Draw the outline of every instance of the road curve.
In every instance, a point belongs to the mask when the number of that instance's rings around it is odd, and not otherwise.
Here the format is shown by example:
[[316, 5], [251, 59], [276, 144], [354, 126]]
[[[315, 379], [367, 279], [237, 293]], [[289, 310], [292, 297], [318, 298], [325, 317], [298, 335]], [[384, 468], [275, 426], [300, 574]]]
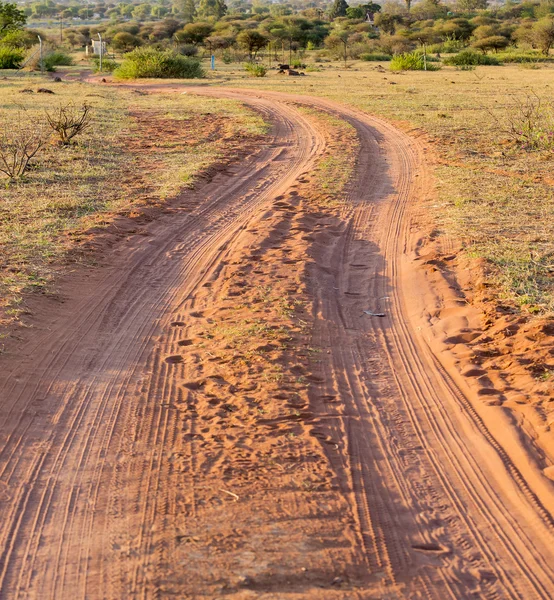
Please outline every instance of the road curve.
[[[164, 491], [182, 484], [182, 476], [166, 463], [167, 452], [178, 433], [175, 413], [168, 408], [180, 391], [163, 358], [175, 351], [172, 325], [188, 318], [181, 308], [226, 261], [230, 247], [240, 248], [240, 234], [250, 221], [312, 169], [325, 150], [324, 137], [294, 105], [312, 106], [349, 121], [358, 131], [360, 146], [356, 175], [341, 211], [341, 226], [332, 243], [312, 246], [308, 285], [314, 302], [313, 345], [323, 351], [311, 392], [311, 407], [318, 430], [335, 443], [324, 445], [328, 459], [352, 512], [356, 537], [353, 543], [363, 565], [361, 578], [347, 590], [335, 589], [332, 598], [554, 598], [554, 555], [552, 517], [424, 344], [408, 316], [410, 212], [426, 176], [420, 152], [408, 137], [384, 122], [324, 100], [267, 93], [197, 87], [188, 92], [238, 98], [261, 112], [273, 125], [270, 142], [242, 164], [218, 175], [194, 195], [193, 210], [181, 206], [149, 227], [147, 236], [134, 236], [115, 250], [109, 266], [76, 282], [81, 289], [0, 362], [0, 598], [74, 599], [175, 597], [152, 574], [162, 560], [167, 572], [178, 572], [168, 522]], [[284, 587], [266, 598], [317, 597]], [[209, 597], [204, 590], [181, 584], [180, 597]], [[120, 547], [121, 532], [134, 540], [132, 549]]]

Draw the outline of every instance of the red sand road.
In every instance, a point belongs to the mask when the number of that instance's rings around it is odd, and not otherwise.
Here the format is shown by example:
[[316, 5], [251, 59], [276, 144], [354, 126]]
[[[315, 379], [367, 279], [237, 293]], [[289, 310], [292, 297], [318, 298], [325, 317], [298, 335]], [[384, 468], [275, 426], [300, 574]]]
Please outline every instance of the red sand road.
[[[186, 202], [148, 226], [147, 236], [133, 236], [115, 248], [106, 267], [73, 275], [62, 285], [65, 303], [50, 302], [0, 361], [0, 598], [75, 599], [132, 598], [554, 598], [553, 493], [519, 442], [494, 428], [496, 412], [476, 411], [426, 344], [421, 302], [424, 290], [411, 261], [416, 232], [412, 230], [413, 212], [428, 183], [420, 151], [414, 142], [385, 122], [322, 100], [268, 93], [198, 87], [187, 92], [237, 98], [259, 110], [273, 125], [270, 142], [238, 166], [227, 168], [187, 197]], [[179, 354], [177, 330], [193, 327], [192, 321], [203, 316], [195, 299], [203, 296], [208, 308], [217, 305], [222, 273], [228, 274], [254, 231], [258, 241], [268, 237], [273, 206], [294, 195], [298, 180], [303, 182], [326, 149], [326, 137], [294, 104], [312, 106], [345, 119], [356, 128], [361, 143], [356, 172], [338, 221], [305, 212], [300, 215], [305, 226], [321, 220], [310, 239], [308, 289], [313, 303], [312, 346], [321, 353], [310, 379], [310, 412], [305, 432], [314, 431], [312, 455], [326, 461], [333, 484], [324, 495], [280, 486], [278, 476], [261, 490], [254, 481], [240, 483], [231, 476], [214, 483], [200, 466], [212, 447], [197, 443], [203, 429], [209, 437], [210, 416], [196, 413], [206, 426], [187, 439], [181, 433], [189, 417], [180, 410], [184, 372], [166, 360]], [[256, 447], [255, 432], [236, 427], [233, 443]], [[218, 459], [223, 465], [235, 455], [223, 445]], [[285, 279], [295, 267], [283, 264], [281, 274]], [[209, 281], [211, 298], [201, 292]]]

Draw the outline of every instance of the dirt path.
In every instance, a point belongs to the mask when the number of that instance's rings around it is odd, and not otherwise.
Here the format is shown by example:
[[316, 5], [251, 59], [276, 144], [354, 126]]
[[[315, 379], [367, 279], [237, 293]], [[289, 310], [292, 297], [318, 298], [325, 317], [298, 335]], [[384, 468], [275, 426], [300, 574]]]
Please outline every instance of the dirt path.
[[[554, 557], [548, 488], [540, 489], [493, 435], [431, 353], [418, 326], [418, 285], [411, 262], [411, 208], [426, 184], [420, 153], [405, 135], [382, 122], [323, 101], [252, 92], [189, 88], [189, 92], [224, 95], [245, 100], [274, 123], [272, 140], [254, 156], [220, 174], [182, 204], [116, 249], [107, 268], [73, 277], [65, 287], [66, 303], [53, 309], [0, 360], [0, 598], [6, 598], [398, 598], [551, 598], [554, 594]], [[229, 281], [248, 289], [248, 276], [299, 283], [293, 272], [303, 270], [313, 307], [309, 413], [298, 403], [293, 426], [283, 418], [249, 420], [246, 404], [301, 399], [297, 381], [248, 388], [247, 382], [229, 382], [237, 368], [228, 365], [225, 381], [204, 367], [213, 351], [205, 336], [222, 308], [229, 311], [239, 302]], [[339, 213], [312, 212], [297, 199], [327, 144], [325, 133], [294, 107], [295, 102], [317, 107], [348, 120], [357, 130], [361, 145], [356, 178]], [[238, 394], [246, 401], [244, 413], [233, 405], [213, 416], [209, 407]], [[184, 348], [203, 339], [199, 353], [183, 358]], [[263, 257], [272, 249], [282, 258], [276, 263]], [[302, 474], [311, 476], [310, 485], [300, 485]], [[206, 393], [207, 380], [220, 391]]]

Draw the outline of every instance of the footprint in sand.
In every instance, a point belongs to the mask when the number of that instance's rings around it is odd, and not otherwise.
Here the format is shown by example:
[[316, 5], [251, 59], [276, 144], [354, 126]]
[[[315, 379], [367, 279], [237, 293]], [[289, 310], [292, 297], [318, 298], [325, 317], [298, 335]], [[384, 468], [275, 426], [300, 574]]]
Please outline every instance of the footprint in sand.
[[183, 357], [180, 355], [172, 355], [165, 358], [165, 362], [169, 364], [178, 364], [183, 362]]

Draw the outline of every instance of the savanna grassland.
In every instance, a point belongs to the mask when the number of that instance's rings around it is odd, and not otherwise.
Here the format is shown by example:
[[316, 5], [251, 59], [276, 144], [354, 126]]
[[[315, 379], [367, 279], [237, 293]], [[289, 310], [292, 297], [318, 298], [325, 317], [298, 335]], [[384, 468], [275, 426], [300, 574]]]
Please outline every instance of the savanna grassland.
[[[183, 95], [168, 96], [161, 102], [158, 96], [121, 88], [102, 88], [79, 82], [54, 83], [34, 76], [0, 81], [0, 121], [7, 132], [12, 123], [33, 130], [42, 137], [44, 144], [32, 161], [30, 169], [19, 180], [2, 179], [0, 211], [0, 244], [2, 248], [2, 262], [0, 279], [0, 309], [8, 321], [21, 313], [22, 293], [25, 289], [43, 289], [64, 261], [86, 260], [83, 253], [74, 251], [92, 239], [91, 230], [102, 231], [118, 213], [133, 217], [143, 215], [145, 207], [151, 212], [185, 188], [195, 185], [196, 178], [216, 163], [226, 162], [244, 152], [252, 141], [265, 132], [265, 125], [260, 117], [233, 101], [209, 99], [202, 103]], [[84, 104], [90, 106], [91, 124], [68, 145], [61, 145], [47, 122], [46, 116], [61, 106], [73, 106], [78, 112]], [[55, 94], [35, 93], [41, 86], [52, 90]]]
[[554, 309], [553, 269], [554, 251], [554, 202], [552, 169], [553, 147], [535, 150], [523, 148], [511, 131], [511, 123], [522, 119], [524, 110], [521, 105], [539, 98], [545, 108], [541, 123], [553, 136], [554, 126], [552, 106], [548, 109], [554, 86], [554, 69], [550, 66], [516, 66], [480, 67], [467, 71], [448, 68], [433, 72], [390, 72], [382, 65], [354, 62], [346, 69], [339, 64], [323, 64], [318, 72], [310, 72], [304, 77], [285, 77], [270, 70], [265, 78], [248, 78], [238, 69], [221, 68], [212, 75], [214, 83], [326, 97], [389, 119], [412, 135], [424, 138], [436, 179], [436, 193], [427, 206], [441, 230], [463, 240], [465, 253], [473, 257], [484, 257], [492, 269], [488, 272], [503, 297], [511, 299], [527, 311], [551, 314]]

